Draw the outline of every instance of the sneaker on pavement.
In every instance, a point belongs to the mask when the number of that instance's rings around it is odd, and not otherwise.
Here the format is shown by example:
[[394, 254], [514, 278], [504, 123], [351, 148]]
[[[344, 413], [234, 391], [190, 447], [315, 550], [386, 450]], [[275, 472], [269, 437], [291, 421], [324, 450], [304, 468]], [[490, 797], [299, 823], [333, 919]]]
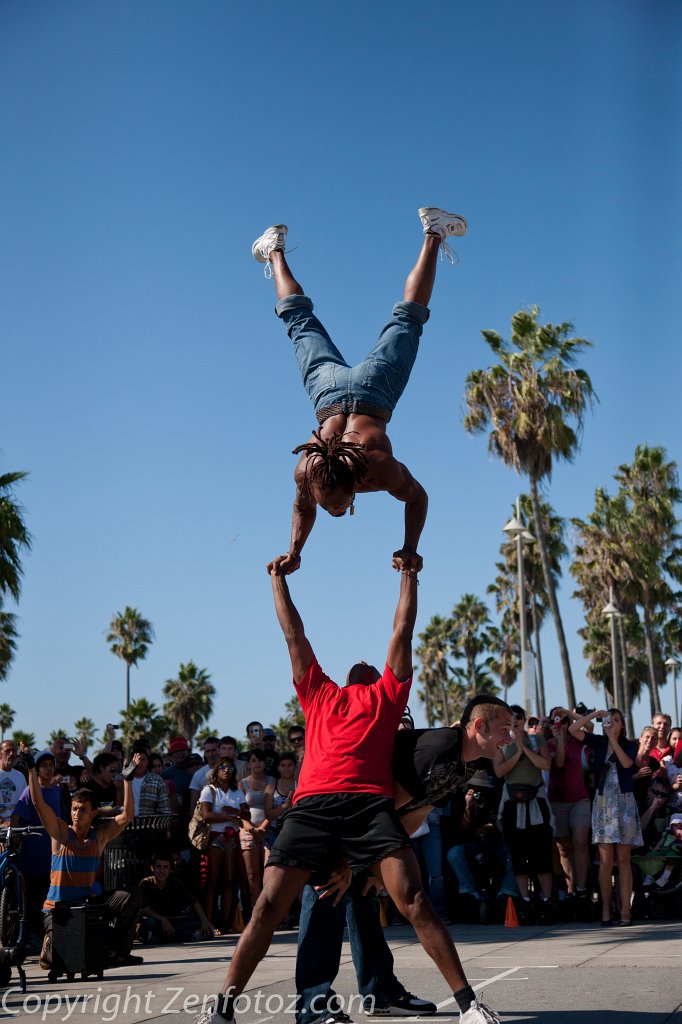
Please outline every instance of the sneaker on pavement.
[[395, 997], [384, 1007], [374, 1007], [365, 1011], [365, 1016], [376, 1017], [417, 1016], [430, 1016], [436, 1012], [437, 1006], [433, 1002], [421, 999], [406, 991], [404, 993]]
[[460, 1015], [459, 1024], [502, 1024], [501, 1019], [493, 1010], [483, 1003], [477, 997], [471, 1004], [469, 1009]]
[[419, 209], [418, 213], [422, 223], [425, 234], [436, 234], [443, 240], [450, 236], [462, 236], [467, 232], [468, 223], [466, 219], [459, 215], [448, 212], [439, 208], [424, 207]]
[[[228, 1020], [220, 1014], [217, 1010], [213, 1011], [209, 1010], [202, 1013], [193, 1020], [193, 1024], [228, 1024]], [[229, 1020], [234, 1024], [234, 1016]]]
[[329, 1014], [318, 1023], [321, 1024], [354, 1024], [354, 1023], [349, 1015], [342, 1011], [338, 1010]]
[[257, 262], [262, 263], [268, 263], [272, 250], [281, 249], [284, 253], [286, 246], [287, 225], [279, 224], [270, 227], [252, 244], [252, 253]]

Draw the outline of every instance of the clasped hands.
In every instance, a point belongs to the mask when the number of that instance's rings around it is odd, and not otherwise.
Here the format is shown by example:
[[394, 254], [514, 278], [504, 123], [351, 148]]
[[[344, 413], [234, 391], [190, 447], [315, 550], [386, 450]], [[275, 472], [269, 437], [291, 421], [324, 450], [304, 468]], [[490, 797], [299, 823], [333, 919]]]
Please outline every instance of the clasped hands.
[[[418, 574], [423, 569], [423, 559], [417, 552], [406, 549], [399, 549], [392, 554], [392, 566], [396, 571], [412, 575]], [[298, 570], [301, 564], [301, 557], [297, 554], [289, 552], [276, 557], [266, 565], [268, 575], [288, 575]]]

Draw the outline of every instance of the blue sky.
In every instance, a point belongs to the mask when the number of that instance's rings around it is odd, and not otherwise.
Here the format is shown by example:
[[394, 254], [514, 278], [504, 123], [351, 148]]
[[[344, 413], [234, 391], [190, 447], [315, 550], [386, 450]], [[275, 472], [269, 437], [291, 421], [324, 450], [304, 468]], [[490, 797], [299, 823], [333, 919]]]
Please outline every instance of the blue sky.
[[[485, 439], [462, 431], [462, 399], [466, 373], [490, 362], [480, 329], [507, 331], [514, 311], [537, 302], [547, 320], [569, 320], [595, 345], [582, 359], [599, 397], [575, 465], [557, 467], [547, 495], [560, 515], [584, 516], [618, 464], [632, 458], [637, 443], [661, 444], [679, 461], [682, 180], [681, 8], [677, 2], [479, 3], [468, 2], [297, 4], [159, 0], [108, 3], [5, 0], [0, 10], [0, 168], [3, 382], [0, 416], [0, 468], [31, 470], [19, 492], [34, 539], [19, 609], [22, 638], [13, 671], [0, 693], [17, 711], [15, 726], [34, 731], [40, 741], [85, 713], [102, 725], [117, 718], [124, 699], [124, 671], [103, 640], [111, 615], [129, 603], [152, 619], [158, 639], [132, 680], [132, 694], [160, 702], [162, 683], [190, 658], [209, 670], [218, 689], [213, 725], [241, 736], [249, 719], [277, 720], [291, 692], [288, 658], [274, 618], [265, 563], [288, 546], [294, 446], [307, 438], [314, 421], [282, 327], [273, 315], [274, 291], [250, 256], [252, 239], [273, 221], [288, 223], [292, 265], [341, 350], [353, 363], [367, 354], [421, 245], [417, 207], [437, 204], [468, 216], [471, 231], [455, 245], [461, 264], [441, 266], [414, 375], [390, 425], [394, 450], [430, 492], [418, 626], [449, 610], [463, 592], [485, 593], [519, 479], [487, 455]], [[389, 557], [402, 538], [402, 507], [385, 495], [360, 497], [354, 519], [320, 518], [291, 587], [319, 660], [336, 679], [358, 658], [384, 662], [398, 585]], [[578, 693], [593, 703], [577, 634], [582, 614], [566, 578], [560, 593]], [[543, 636], [549, 699], [560, 700], [564, 689], [551, 626]]]

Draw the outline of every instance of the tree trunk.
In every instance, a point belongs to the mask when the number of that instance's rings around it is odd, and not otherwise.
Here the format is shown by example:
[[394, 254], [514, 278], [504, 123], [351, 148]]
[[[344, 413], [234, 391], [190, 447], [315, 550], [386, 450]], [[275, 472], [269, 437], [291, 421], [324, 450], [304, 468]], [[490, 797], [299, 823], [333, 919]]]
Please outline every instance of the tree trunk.
[[643, 599], [643, 620], [645, 635], [645, 644], [647, 660], [649, 671], [649, 680], [651, 711], [652, 717], [661, 710], [660, 697], [659, 693], [653, 643], [651, 620], [651, 614], [649, 606], [649, 596], [647, 590], [644, 588]]
[[544, 686], [544, 676], [541, 652], [540, 640], [537, 610], [534, 596], [531, 594], [531, 609], [535, 647], [536, 665], [538, 677], [539, 704], [538, 711], [539, 718], [546, 716], [546, 702]]
[[449, 727], [450, 723], [448, 702], [447, 695], [447, 683], [445, 679], [441, 678], [441, 684], [440, 682], [441, 692], [442, 709], [441, 718], [444, 726]]
[[575, 692], [566, 640], [552, 577], [540, 507], [537, 482], [531, 475], [530, 480], [530, 494], [533, 511], [536, 537], [538, 541], [548, 601], [556, 629], [563, 672], [569, 709], [573, 709], [576, 705]]
[[126, 711], [128, 711], [130, 704], [130, 665], [126, 660]]
[[635, 738], [634, 723], [632, 713], [632, 697], [630, 688], [628, 658], [627, 655], [627, 646], [624, 623], [624, 617], [620, 616], [617, 621], [622, 670], [623, 695], [624, 705], [623, 710], [625, 717], [628, 736]]

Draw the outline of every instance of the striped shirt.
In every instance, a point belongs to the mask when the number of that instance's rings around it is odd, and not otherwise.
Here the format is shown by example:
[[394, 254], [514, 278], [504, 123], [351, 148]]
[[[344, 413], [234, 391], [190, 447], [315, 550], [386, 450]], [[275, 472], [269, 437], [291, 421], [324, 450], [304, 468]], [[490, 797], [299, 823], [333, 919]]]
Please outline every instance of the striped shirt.
[[72, 902], [84, 899], [91, 894], [100, 863], [101, 857], [98, 847], [98, 840], [94, 828], [90, 829], [88, 836], [84, 841], [80, 840], [73, 829], [68, 827], [69, 838], [66, 843], [61, 845], [58, 852], [52, 854], [51, 864], [50, 885], [43, 907], [44, 912], [53, 910], [56, 903], [60, 901]]

